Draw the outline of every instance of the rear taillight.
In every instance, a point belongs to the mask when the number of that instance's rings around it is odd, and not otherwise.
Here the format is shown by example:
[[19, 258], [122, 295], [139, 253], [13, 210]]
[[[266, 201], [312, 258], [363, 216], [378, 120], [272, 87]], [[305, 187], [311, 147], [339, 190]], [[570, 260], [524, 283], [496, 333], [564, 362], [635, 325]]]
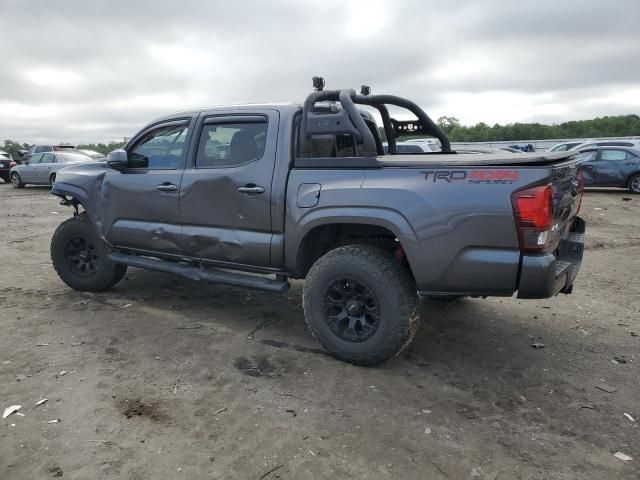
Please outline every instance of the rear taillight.
[[552, 185], [543, 185], [514, 192], [511, 198], [521, 249], [527, 251], [544, 252], [551, 242], [554, 216], [554, 193]]
[[14, 161], [11, 161], [9, 165], [10, 168], [12, 168], [16, 166], [18, 164]]

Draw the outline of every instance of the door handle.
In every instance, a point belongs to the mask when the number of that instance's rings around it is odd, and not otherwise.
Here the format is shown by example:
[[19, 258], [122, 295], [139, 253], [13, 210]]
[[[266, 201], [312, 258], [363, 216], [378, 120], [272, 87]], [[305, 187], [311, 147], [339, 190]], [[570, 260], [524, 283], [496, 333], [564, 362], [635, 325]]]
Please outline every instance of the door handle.
[[240, 187], [238, 187], [238, 191], [242, 193], [253, 194], [260, 194], [264, 193], [265, 189], [263, 187], [255, 185], [256, 184], [247, 184], [247, 185]]
[[175, 185], [168, 182], [164, 183], [156, 186], [156, 189], [161, 191], [168, 192], [178, 191], [178, 186]]

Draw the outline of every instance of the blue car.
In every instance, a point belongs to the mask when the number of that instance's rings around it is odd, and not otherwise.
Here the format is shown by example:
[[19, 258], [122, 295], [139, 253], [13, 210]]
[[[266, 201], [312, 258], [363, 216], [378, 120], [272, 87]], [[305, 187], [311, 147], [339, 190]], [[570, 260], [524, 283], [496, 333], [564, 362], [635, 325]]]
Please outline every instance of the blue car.
[[633, 193], [640, 194], [640, 150], [624, 147], [597, 147], [580, 150], [580, 154], [583, 160], [582, 169], [585, 186], [612, 187], [626, 188]]

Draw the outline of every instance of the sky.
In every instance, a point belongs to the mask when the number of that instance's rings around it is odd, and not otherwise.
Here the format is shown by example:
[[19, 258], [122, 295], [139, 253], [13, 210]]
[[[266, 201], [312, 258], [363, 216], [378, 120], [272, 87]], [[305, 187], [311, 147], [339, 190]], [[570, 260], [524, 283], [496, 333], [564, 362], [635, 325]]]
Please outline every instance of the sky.
[[434, 119], [444, 115], [458, 117], [463, 124], [529, 122], [555, 123], [606, 115], [640, 113], [640, 0], [484, 0], [480, 1], [372, 0], [164, 1], [134, 0], [0, 0], [0, 138], [28, 142], [106, 142], [132, 136], [145, 124], [159, 116], [182, 109], [247, 102], [302, 101], [311, 90], [311, 76], [325, 76], [327, 88], [358, 88], [363, 84], [371, 85], [373, 93], [400, 95], [414, 100]]

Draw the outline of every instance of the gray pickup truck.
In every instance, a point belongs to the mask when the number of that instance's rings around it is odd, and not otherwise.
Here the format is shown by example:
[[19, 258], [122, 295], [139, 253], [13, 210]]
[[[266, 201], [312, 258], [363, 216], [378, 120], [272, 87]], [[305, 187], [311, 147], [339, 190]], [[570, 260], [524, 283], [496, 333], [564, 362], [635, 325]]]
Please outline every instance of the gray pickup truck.
[[[456, 154], [442, 131], [417, 104], [393, 95], [371, 95], [368, 88], [325, 91], [321, 81], [303, 104], [272, 104], [220, 107], [175, 113], [150, 123], [103, 163], [92, 163], [61, 169], [51, 192], [76, 211], [54, 233], [51, 245], [52, 263], [64, 283], [77, 290], [102, 291], [121, 281], [128, 266], [177, 274], [192, 279], [280, 292], [287, 290], [289, 278], [306, 279], [302, 301], [308, 326], [319, 343], [335, 357], [360, 365], [379, 364], [408, 346], [418, 325], [418, 295], [446, 298], [464, 296], [511, 296], [517, 292], [518, 298], [544, 298], [571, 291], [583, 256], [585, 222], [578, 216], [582, 195], [580, 164], [575, 152], [518, 154]], [[396, 151], [396, 138], [412, 135], [437, 137], [443, 151], [404, 155]], [[390, 116], [388, 106], [412, 112], [414, 120], [398, 120]]]

